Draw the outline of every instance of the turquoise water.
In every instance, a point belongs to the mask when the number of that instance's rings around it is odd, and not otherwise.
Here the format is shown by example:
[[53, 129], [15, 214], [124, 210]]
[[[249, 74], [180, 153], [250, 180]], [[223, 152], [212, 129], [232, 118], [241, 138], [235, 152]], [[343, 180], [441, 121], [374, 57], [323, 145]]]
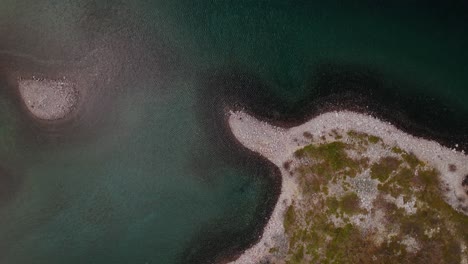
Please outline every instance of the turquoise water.
[[[21, 186], [12, 200], [0, 208], [0, 263], [185, 263], [186, 256], [211, 246], [204, 236], [216, 241], [216, 231], [251, 232], [270, 186], [253, 170], [227, 162], [208, 135], [199, 108], [206, 107], [199, 98], [204, 76], [214, 69], [235, 66], [253, 73], [268, 84], [274, 93], [292, 103], [302, 99], [317, 64], [328, 63], [365, 65], [395, 79], [414, 83], [414, 91], [440, 98], [460, 111], [468, 113], [468, 80], [466, 22], [461, 8], [445, 9], [432, 5], [385, 7], [372, 4], [306, 3], [285, 4], [281, 1], [139, 1], [128, 3], [117, 1], [101, 1], [91, 4], [87, 1], [18, 1], [0, 0], [0, 37], [2, 49], [32, 56], [46, 67], [43, 60], [58, 61], [65, 65], [67, 60], [79, 58], [101, 44], [95, 44], [93, 40], [118, 35], [162, 64], [148, 71], [162, 71], [154, 77], [164, 79], [156, 84], [154, 79], [128, 79], [117, 99], [118, 103], [112, 110], [113, 119], [105, 133], [66, 142], [39, 144], [24, 139], [23, 132], [28, 129], [18, 109], [6, 98], [0, 99], [0, 165], [22, 180]], [[138, 58], [131, 57], [127, 64]]]

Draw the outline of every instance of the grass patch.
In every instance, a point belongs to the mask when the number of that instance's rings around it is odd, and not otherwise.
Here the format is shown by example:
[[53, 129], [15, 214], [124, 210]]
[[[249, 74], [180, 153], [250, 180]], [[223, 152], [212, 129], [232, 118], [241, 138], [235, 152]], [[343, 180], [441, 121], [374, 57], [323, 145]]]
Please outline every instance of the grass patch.
[[[287, 263], [460, 263], [462, 254], [459, 241], [468, 241], [468, 217], [456, 211], [443, 200], [439, 186], [439, 172], [434, 169], [425, 167], [424, 163], [413, 154], [404, 151], [397, 147], [386, 146], [380, 138], [350, 130], [347, 135], [354, 139], [350, 144], [339, 141], [317, 144], [311, 144], [295, 152], [295, 156], [299, 158], [298, 166], [294, 168], [302, 194], [301, 199], [287, 208], [283, 222], [290, 247], [283, 260]], [[385, 234], [383, 242], [378, 244], [374, 242], [377, 231], [364, 232], [348, 220], [351, 216], [361, 214], [372, 214], [361, 208], [359, 196], [347, 180], [349, 176], [353, 177], [370, 167], [370, 177], [381, 182], [378, 186], [379, 194], [373, 205], [373, 210], [379, 210], [385, 216], [380, 220], [391, 236]], [[372, 164], [366, 156], [355, 160], [348, 155], [348, 150], [358, 154], [363, 148], [380, 142], [380, 146], [393, 152], [392, 156], [382, 157]], [[389, 196], [396, 198], [402, 196], [405, 203], [416, 199], [417, 210], [410, 214], [384, 198]], [[408, 237], [414, 238], [419, 249], [413, 252], [402, 242]], [[343, 195], [334, 196], [330, 187], [332, 183], [340, 185], [344, 191]], [[331, 216], [336, 217], [339, 221], [333, 222]], [[332, 132], [336, 139], [339, 134]]]
[[417, 158], [413, 153], [406, 153], [406, 152], [402, 154], [402, 158], [408, 163], [410, 167], [414, 169], [415, 168], [419, 165], [424, 166], [424, 163]]
[[347, 132], [347, 134], [349, 137], [357, 140], [361, 142], [359, 143], [364, 143], [362, 142], [368, 143], [375, 144], [382, 141], [383, 140], [379, 137], [374, 135], [370, 135], [365, 133], [359, 132], [352, 130], [351, 130]]
[[390, 176], [390, 174], [396, 171], [399, 167], [401, 163], [402, 162], [398, 159], [393, 157], [383, 157], [377, 162], [379, 163], [374, 163], [371, 167], [371, 176], [373, 179], [377, 179], [381, 182], [385, 182]]
[[295, 210], [294, 205], [290, 205], [286, 211], [284, 219], [284, 227], [287, 233], [290, 233], [287, 231], [290, 231], [292, 226], [293, 227], [296, 223], [296, 214]]

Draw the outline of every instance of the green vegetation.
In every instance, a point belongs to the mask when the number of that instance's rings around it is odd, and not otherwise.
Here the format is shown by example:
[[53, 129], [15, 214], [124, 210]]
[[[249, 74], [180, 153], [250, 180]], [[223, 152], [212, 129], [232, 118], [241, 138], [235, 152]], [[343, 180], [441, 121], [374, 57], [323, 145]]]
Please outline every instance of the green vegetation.
[[296, 218], [295, 210], [294, 205], [290, 205], [286, 211], [284, 221], [284, 225], [285, 229], [288, 229], [295, 224], [297, 219]]
[[357, 132], [353, 130], [349, 131], [348, 130], [347, 134], [349, 137], [353, 139], [356, 139], [360, 142], [358, 143], [363, 143], [367, 145], [366, 143], [377, 144], [377, 143], [382, 141], [382, 139], [381, 138], [374, 135], [364, 134], [366, 133]]
[[342, 197], [340, 201], [340, 207], [343, 212], [349, 215], [359, 213], [363, 211], [360, 207], [360, 202], [359, 198], [355, 192], [349, 192]]
[[274, 253], [278, 252], [278, 248], [274, 247], [273, 247], [269, 249], [269, 253]]
[[374, 163], [371, 168], [371, 176], [373, 179], [377, 179], [381, 182], [385, 182], [392, 173], [392, 172], [396, 171], [399, 166], [400, 166], [401, 162], [400, 160], [394, 157], [382, 157], [378, 163]]
[[414, 169], [419, 165], [423, 166], [425, 164], [417, 158], [413, 153], [409, 153], [403, 152], [402, 155], [401, 155], [404, 160], [409, 164], [412, 169]]
[[[284, 226], [289, 245], [287, 253], [279, 263], [297, 264], [302, 263], [460, 263], [462, 256], [461, 242], [468, 243], [468, 217], [456, 211], [443, 200], [439, 187], [438, 172], [421, 161], [414, 155], [398, 148], [385, 145], [380, 138], [351, 131], [347, 133], [348, 140], [315, 143], [296, 151], [293, 169], [303, 197], [288, 207], [285, 213]], [[353, 182], [358, 180], [375, 183], [376, 196], [367, 196], [371, 201], [372, 210], [367, 210], [361, 203], [361, 195], [373, 187], [362, 188]], [[370, 148], [379, 149], [384, 153], [391, 151], [392, 155], [383, 157], [371, 163], [366, 151]], [[333, 138], [343, 138], [335, 133]], [[403, 199], [403, 205], [395, 201]], [[272, 249], [271, 252], [277, 253], [278, 249]]]
[[347, 176], [353, 177], [363, 169], [367, 168], [368, 159], [364, 158], [356, 160], [351, 158], [347, 155], [346, 150], [350, 148], [350, 146], [340, 141], [336, 141], [331, 143], [318, 145], [318, 146], [311, 144], [295, 152], [295, 156], [298, 158], [304, 158], [315, 163], [314, 166], [301, 167], [303, 175], [305, 173], [310, 173], [314, 175], [320, 175], [321, 177], [325, 176], [327, 179], [331, 179], [335, 176], [336, 172], [344, 173]]
[[393, 152], [396, 154], [400, 154], [404, 153], [404, 151], [398, 147], [392, 147], [391, 150]]
[[379, 142], [380, 140], [381, 142], [381, 138], [380, 138], [376, 136], [369, 136], [368, 139], [370, 143], [375, 144]]

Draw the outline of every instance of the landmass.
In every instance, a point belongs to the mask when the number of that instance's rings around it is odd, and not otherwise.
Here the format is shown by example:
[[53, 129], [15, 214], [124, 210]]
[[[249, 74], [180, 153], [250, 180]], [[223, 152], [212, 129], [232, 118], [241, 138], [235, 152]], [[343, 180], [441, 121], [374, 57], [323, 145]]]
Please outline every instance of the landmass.
[[281, 192], [270, 219], [259, 242], [243, 253], [234, 263], [431, 263], [468, 263], [468, 156], [461, 150], [445, 147], [436, 142], [412, 136], [383, 121], [367, 115], [348, 111], [329, 112], [322, 114], [299, 126], [291, 128], [276, 127], [241, 111], [230, 112], [228, 122], [234, 136], [242, 145], [268, 159], [280, 169], [282, 174]]
[[36, 118], [43, 120], [47, 120], [51, 121], [65, 118], [70, 115], [75, 108], [78, 102], [78, 92], [72, 82], [70, 82], [65, 79], [55, 80], [33, 78], [31, 79], [22, 79], [18, 80], [18, 86], [22, 101], [30, 113]]

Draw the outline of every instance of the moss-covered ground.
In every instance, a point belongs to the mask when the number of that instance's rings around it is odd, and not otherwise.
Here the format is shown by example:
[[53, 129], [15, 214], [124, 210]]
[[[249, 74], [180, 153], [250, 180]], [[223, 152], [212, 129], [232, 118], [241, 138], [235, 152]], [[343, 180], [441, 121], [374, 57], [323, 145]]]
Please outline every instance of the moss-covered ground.
[[[294, 160], [288, 165], [299, 186], [301, 196], [292, 203], [285, 212], [284, 226], [289, 246], [277, 260], [281, 263], [459, 263], [467, 252], [462, 249], [468, 242], [468, 217], [456, 211], [444, 201], [439, 185], [438, 172], [412, 154], [404, 151], [397, 147], [387, 145], [378, 137], [352, 131], [341, 133], [335, 131], [331, 140], [314, 142], [309, 134], [305, 134], [312, 143], [296, 151]], [[278, 249], [272, 248], [269, 253], [278, 254]]]

